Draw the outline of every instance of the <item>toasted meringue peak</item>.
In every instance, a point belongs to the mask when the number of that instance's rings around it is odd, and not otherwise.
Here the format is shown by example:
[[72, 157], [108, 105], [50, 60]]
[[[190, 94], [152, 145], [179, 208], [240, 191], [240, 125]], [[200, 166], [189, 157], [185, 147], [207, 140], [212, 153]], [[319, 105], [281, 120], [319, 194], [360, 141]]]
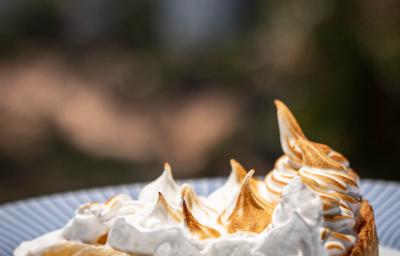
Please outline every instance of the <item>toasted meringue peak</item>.
[[[303, 139], [308, 140], [301, 128], [299, 124], [294, 116], [287, 106], [281, 101], [275, 99], [275, 104], [277, 109], [277, 113], [280, 135], [281, 145], [283, 150], [285, 154], [289, 156], [290, 160], [295, 164], [302, 164], [302, 155], [299, 150], [296, 146], [296, 140]], [[313, 145], [326, 154], [327, 156], [336, 161], [339, 162], [348, 167], [350, 162], [340, 153], [335, 151], [327, 145], [310, 141]]]
[[216, 211], [214, 210], [210, 207], [200, 198], [196, 195], [192, 188], [189, 184], [183, 184], [182, 186], [181, 193], [182, 199], [185, 200], [188, 209], [197, 213], [208, 216], [212, 214], [216, 214]]
[[164, 165], [164, 170], [162, 174], [154, 181], [145, 186], [141, 191], [139, 195], [139, 200], [143, 203], [154, 203], [158, 198], [157, 192], [161, 192], [167, 199], [169, 203], [173, 205], [173, 207], [178, 208], [180, 200], [180, 191], [179, 187], [176, 183], [172, 175], [170, 164], [166, 163]]
[[163, 177], [166, 178], [169, 182], [170, 180], [171, 186], [177, 187], [177, 186], [173, 177], [172, 170], [172, 169], [169, 163], [167, 162], [165, 162], [164, 165], [164, 170], [161, 176], [159, 177]]
[[197, 221], [189, 209], [184, 199], [182, 199], [182, 210], [184, 218], [184, 223], [191, 233], [193, 235], [199, 239], [203, 240], [206, 239], [213, 238], [217, 238], [221, 236], [219, 232], [216, 230], [210, 227], [203, 225]]
[[157, 208], [165, 212], [167, 217], [172, 219], [172, 220], [176, 222], [180, 222], [182, 218], [182, 214], [178, 211], [172, 208], [165, 199], [165, 198], [161, 192], [158, 192], [158, 197], [157, 204], [156, 208]]
[[290, 135], [296, 138], [302, 137], [305, 138], [305, 136], [298, 122], [292, 113], [289, 109], [283, 102], [279, 100], [275, 100], [274, 102], [276, 106], [277, 110], [278, 119], [279, 125], [283, 124], [288, 131]]
[[301, 155], [294, 146], [294, 142], [300, 138], [306, 138], [299, 124], [287, 106], [281, 101], [275, 99], [275, 103], [277, 110], [277, 116], [280, 134], [281, 145], [283, 150], [285, 154], [289, 156], [292, 161], [299, 164], [301, 163]]
[[[231, 159], [230, 162], [231, 168], [232, 170], [235, 174], [236, 180], [239, 185], [242, 183], [245, 178], [247, 174], [247, 170], [237, 161], [235, 159]], [[253, 186], [254, 192], [260, 192], [261, 185], [262, 186], [264, 186], [263, 182], [252, 177], [251, 176], [250, 181], [252, 188]]]
[[223, 211], [219, 218], [219, 222], [227, 228], [228, 233], [233, 233], [239, 231], [246, 231], [256, 233], [262, 232], [268, 225], [271, 221], [272, 211], [274, 206], [261, 198], [253, 191], [253, 187], [251, 185], [251, 179], [255, 170], [251, 170], [246, 176], [241, 185], [241, 188], [229, 207]]
[[[277, 109], [278, 120], [282, 147], [285, 154], [277, 160], [273, 170], [266, 175], [265, 184], [267, 193], [266, 198], [273, 203], [278, 203], [281, 198], [281, 193], [284, 188], [297, 174], [301, 168], [307, 165], [311, 167], [329, 168], [342, 171], [349, 168], [350, 165], [348, 160], [340, 153], [335, 151], [327, 145], [308, 140], [304, 134], [295, 118], [285, 104], [278, 100], [275, 101]], [[302, 144], [306, 144], [304, 152], [303, 153], [298, 142], [299, 140], [306, 141]], [[351, 171], [349, 174], [353, 180], [359, 181], [358, 176]], [[307, 160], [303, 159], [305, 153]]]
[[[358, 187], [359, 177], [350, 167], [349, 161], [340, 153], [335, 151], [327, 145], [308, 140], [295, 118], [285, 104], [277, 100], [275, 104], [277, 108], [278, 121], [282, 148], [285, 154], [277, 160], [274, 169], [265, 177], [265, 183], [268, 193], [266, 197], [269, 202], [276, 203], [281, 202], [281, 194], [285, 187], [298, 175], [304, 184], [315, 193], [319, 195], [323, 206], [324, 226], [341, 233], [346, 234], [351, 232], [357, 217], [357, 211], [360, 201], [359, 189]], [[327, 240], [323, 239], [329, 255], [335, 255], [335, 249], [326, 245], [334, 243], [335, 246], [341, 245], [344, 251], [351, 247], [352, 243], [343, 243], [329, 234]]]
[[342, 164], [332, 159], [328, 156], [311, 142], [307, 140], [301, 138], [296, 141], [296, 143], [299, 147], [301, 151], [303, 160], [303, 165], [313, 167], [325, 169], [329, 169], [344, 170], [345, 168]]
[[247, 174], [247, 172], [243, 166], [240, 163], [233, 159], [231, 159], [230, 162], [231, 167], [231, 171], [229, 176], [225, 184], [215, 191], [209, 195], [208, 200], [212, 205], [211, 206], [219, 212], [226, 208], [231, 201], [232, 200], [231, 195], [236, 193], [240, 189], [240, 185]]
[[163, 165], [164, 170], [168, 170], [171, 171], [172, 170], [171, 166], [168, 162], [164, 162]]
[[166, 200], [164, 196], [161, 192], [157, 192], [157, 201], [152, 204], [148, 205], [148, 207], [144, 207], [139, 214], [140, 218], [139, 222], [143, 225], [153, 228], [159, 225], [164, 225], [167, 227], [178, 225], [183, 219], [182, 213], [178, 210], [174, 209]]
[[247, 172], [245, 168], [237, 161], [234, 159], [230, 159], [230, 163], [232, 171], [233, 172], [235, 173], [235, 177], [238, 184], [240, 184], [243, 180], [247, 174]]
[[192, 188], [189, 184], [183, 184], [181, 190], [181, 195], [182, 199], [184, 199], [187, 204], [187, 205], [190, 210], [192, 209], [194, 205], [198, 207], [200, 203], [194, 192]]

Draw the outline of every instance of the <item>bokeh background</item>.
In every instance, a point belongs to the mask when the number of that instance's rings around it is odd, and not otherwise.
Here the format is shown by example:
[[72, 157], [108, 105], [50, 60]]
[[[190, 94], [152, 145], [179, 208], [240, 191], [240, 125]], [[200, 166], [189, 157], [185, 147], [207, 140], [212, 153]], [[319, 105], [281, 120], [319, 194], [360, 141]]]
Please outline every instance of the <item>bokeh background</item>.
[[146, 181], [160, 175], [163, 161], [170, 161], [177, 179], [227, 175], [229, 171], [229, 158], [236, 158], [248, 168], [255, 168], [257, 174], [263, 175], [273, 167], [274, 161], [281, 153], [273, 98], [282, 99], [290, 106], [310, 139], [328, 144], [345, 154], [362, 177], [399, 180], [400, 136], [400, 6], [397, 0], [382, 1], [288, 0], [276, 1], [254, 0], [154, 0], [117, 1], [106, 0], [0, 0], [0, 202], [55, 192], [98, 186]]

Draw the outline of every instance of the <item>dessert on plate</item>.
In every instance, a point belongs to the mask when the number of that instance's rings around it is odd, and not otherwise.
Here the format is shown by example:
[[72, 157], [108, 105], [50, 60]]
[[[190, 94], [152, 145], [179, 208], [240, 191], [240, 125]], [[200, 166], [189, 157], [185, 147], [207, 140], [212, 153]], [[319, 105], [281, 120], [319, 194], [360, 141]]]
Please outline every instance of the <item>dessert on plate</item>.
[[359, 255], [378, 256], [378, 244], [372, 207], [361, 196], [359, 190], [359, 177], [351, 168], [349, 162], [343, 155], [326, 145], [309, 140], [305, 135], [290, 110], [280, 101], [276, 102], [281, 144], [284, 154], [276, 161], [274, 169], [263, 179], [254, 177], [254, 170], [248, 171], [235, 160], [231, 160], [231, 172], [225, 184], [206, 197], [198, 196], [189, 184], [178, 185], [173, 178], [170, 165], [165, 164], [163, 173], [155, 180], [147, 185], [141, 191], [137, 200], [127, 195], [117, 195], [102, 203], [90, 202], [78, 208], [74, 217], [62, 228], [27, 242], [23, 242], [14, 252], [14, 256], [50, 256], [54, 255], [75, 256], [105, 255], [126, 256], [130, 255], [179, 256], [260, 256], [264, 255], [279, 256], [293, 255], [314, 256], [324, 255], [329, 256]]

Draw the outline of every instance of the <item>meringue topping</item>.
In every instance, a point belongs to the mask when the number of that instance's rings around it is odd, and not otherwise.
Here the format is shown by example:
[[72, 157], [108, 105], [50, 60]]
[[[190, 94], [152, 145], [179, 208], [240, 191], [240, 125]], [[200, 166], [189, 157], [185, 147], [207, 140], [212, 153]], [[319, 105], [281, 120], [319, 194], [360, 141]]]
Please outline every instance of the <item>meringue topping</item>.
[[187, 184], [183, 184], [181, 189], [181, 193], [182, 199], [185, 203], [188, 209], [193, 213], [194, 217], [198, 218], [199, 219], [206, 220], [208, 224], [213, 219], [214, 219], [218, 212], [206, 204], [204, 198], [199, 198], [194, 192], [191, 186]]
[[[281, 194], [283, 190], [295, 177], [300, 176], [303, 182], [315, 193], [319, 195], [322, 201], [324, 221], [324, 230], [329, 230], [329, 232], [324, 232], [325, 247], [330, 255], [342, 255], [355, 243], [350, 243], [355, 239], [353, 230], [356, 222], [357, 212], [360, 201], [358, 185], [359, 177], [349, 167], [349, 161], [340, 153], [335, 151], [327, 145], [311, 141], [306, 137], [294, 116], [289, 109], [283, 102], [276, 100], [276, 104], [282, 150], [285, 154], [277, 160], [274, 169], [266, 176], [265, 181], [268, 194], [267, 198], [271, 202], [277, 204], [281, 199]], [[348, 240], [344, 241], [337, 237], [344, 237]]]
[[173, 207], [178, 208], [180, 203], [179, 191], [180, 189], [176, 183], [173, 177], [170, 165], [166, 162], [164, 165], [164, 170], [162, 174], [154, 181], [145, 186], [141, 191], [139, 195], [139, 201], [145, 204], [153, 203], [157, 200], [158, 196], [157, 192], [161, 192]]
[[[302, 159], [302, 155], [298, 148], [296, 148], [296, 141], [300, 139], [308, 140], [301, 128], [298, 122], [292, 113], [286, 105], [282, 102], [278, 100], [275, 100], [275, 103], [277, 110], [278, 123], [279, 127], [281, 144], [283, 152], [289, 157], [293, 164], [301, 164], [303, 160]], [[335, 151], [327, 145], [315, 142], [310, 142], [316, 147], [323, 152], [328, 155], [331, 159], [341, 163], [346, 166], [348, 166], [348, 160], [340, 153]]]
[[303, 163], [304, 167], [299, 170], [298, 174], [306, 185], [313, 191], [320, 196], [324, 206], [324, 220], [323, 224], [324, 228], [328, 230], [328, 235], [325, 235], [325, 247], [330, 255], [342, 255], [346, 253], [349, 248], [353, 245], [356, 238], [354, 234], [354, 229], [356, 221], [356, 212], [360, 203], [357, 180], [349, 173], [349, 169], [329, 157], [319, 148], [312, 143], [304, 139], [300, 139], [296, 142], [302, 153]]
[[[273, 213], [275, 206], [270, 203], [257, 191], [257, 186], [251, 185], [260, 183], [252, 178], [255, 171], [251, 170], [241, 179], [237, 179], [234, 170], [235, 183], [240, 180], [239, 189], [227, 196], [231, 197], [230, 204], [224, 209], [219, 211], [210, 206], [210, 197], [206, 198], [197, 196], [192, 187], [187, 184], [179, 186], [172, 180], [177, 186], [174, 197], [181, 197], [181, 206], [178, 210], [172, 206], [161, 191], [165, 184], [165, 175], [162, 182], [158, 182], [158, 188], [151, 182], [156, 200], [152, 203], [145, 204], [122, 195], [112, 198], [103, 204], [93, 203], [80, 207], [76, 216], [87, 215], [101, 216], [101, 208], [123, 209], [125, 205], [135, 205], [135, 210], [128, 214], [124, 211], [117, 211], [106, 230], [109, 230], [106, 237], [99, 233], [99, 238], [104, 236], [106, 247], [132, 254], [159, 255], [173, 256], [180, 255], [208, 256], [217, 255], [223, 256], [240, 255], [258, 256], [263, 255], [287, 255], [300, 250], [304, 255], [317, 256], [324, 255], [318, 234], [321, 227], [321, 217], [318, 213], [322, 204], [318, 196], [305, 187], [300, 178], [291, 182], [293, 188], [287, 188], [285, 202], [276, 206], [278, 210]], [[65, 235], [65, 230], [70, 229], [70, 223], [52, 239], [51, 243], [42, 240], [48, 237], [43, 237], [33, 241], [25, 243], [16, 250], [16, 256], [30, 256], [32, 251], [38, 252], [49, 244], [55, 245], [68, 241], [86, 242], [83, 236], [70, 237]], [[96, 230], [96, 226], [89, 223], [83, 227], [87, 230]], [[277, 248], [282, 242], [283, 246], [278, 253]], [[336, 242], [331, 239], [326, 241], [331, 244]], [[303, 205], [304, 201], [312, 203]], [[228, 191], [233, 191], [231, 187]]]
[[[282, 191], [285, 186], [297, 175], [297, 171], [302, 167], [303, 163], [302, 154], [296, 143], [297, 140], [302, 139], [308, 140], [307, 139], [295, 117], [286, 105], [282, 102], [278, 100], [275, 100], [275, 104], [277, 109], [277, 116], [280, 134], [281, 147], [285, 155], [282, 156], [276, 161], [274, 169], [266, 176], [265, 181], [267, 192], [267, 197], [269, 201], [275, 204], [279, 202]], [[348, 161], [339, 153], [332, 150], [329, 146], [315, 142], [311, 142], [334, 160], [340, 160], [343, 165], [348, 166]]]
[[227, 207], [231, 200], [231, 195], [236, 193], [240, 189], [240, 185], [247, 174], [247, 172], [243, 166], [235, 160], [231, 158], [230, 163], [231, 167], [231, 171], [229, 177], [225, 184], [216, 190], [208, 197], [212, 207], [219, 211], [220, 211]]
[[[297, 171], [303, 166], [305, 165], [302, 152], [297, 142], [299, 140], [307, 140], [313, 147], [318, 149], [317, 153], [311, 150], [306, 150], [307, 154], [319, 154], [320, 151], [328, 156], [329, 160], [323, 161], [316, 157], [307, 155], [307, 162], [312, 161], [320, 161], [320, 163], [310, 163], [313, 165], [323, 164], [324, 162], [328, 161], [328, 165], [335, 165], [334, 169], [341, 168], [341, 169], [349, 167], [349, 162], [343, 155], [335, 151], [327, 145], [308, 140], [294, 116], [287, 106], [282, 102], [276, 99], [275, 103], [277, 110], [277, 117], [279, 126], [281, 145], [282, 149], [285, 154], [276, 161], [274, 169], [267, 175], [264, 182], [265, 182], [268, 194], [267, 197], [269, 201], [275, 204], [279, 202], [282, 189], [297, 175]], [[354, 174], [352, 178], [358, 180], [358, 177]]]
[[284, 103], [278, 100], [275, 100], [275, 104], [277, 109], [277, 114], [278, 122], [280, 133], [280, 138], [281, 144], [283, 151], [290, 159], [294, 163], [300, 164], [302, 160], [301, 158], [301, 154], [296, 150], [294, 146], [294, 142], [300, 138], [306, 138], [299, 124], [292, 113]]
[[216, 230], [210, 227], [203, 225], [196, 220], [189, 209], [188, 208], [186, 203], [185, 200], [182, 200], [182, 209], [184, 217], [184, 222], [185, 224], [193, 235], [200, 240], [212, 238], [216, 238], [221, 236], [220, 233]]
[[158, 192], [158, 198], [156, 203], [153, 208], [147, 216], [148, 217], [153, 217], [161, 219], [163, 223], [179, 223], [182, 219], [182, 213], [174, 209], [170, 206], [161, 192]]
[[242, 165], [233, 159], [230, 160], [231, 172], [226, 183], [207, 197], [197, 196], [193, 188], [188, 184], [179, 185], [174, 180], [169, 163], [165, 163], [163, 173], [155, 180], [142, 189], [137, 201], [125, 195], [118, 195], [109, 199], [104, 203], [89, 203], [78, 208], [74, 217], [64, 228], [54, 233], [23, 244], [15, 251], [15, 256], [39, 255], [43, 248], [69, 241], [75, 241], [93, 244], [100, 243], [106, 247], [132, 254], [174, 256], [179, 255], [208, 256], [217, 255], [221, 256], [244, 255], [254, 256], [265, 255], [306, 255], [315, 256], [326, 255], [333, 256], [346, 254], [356, 241], [357, 237], [354, 231], [360, 200], [357, 174], [349, 168], [349, 163], [345, 157], [328, 146], [308, 140], [296, 119], [284, 103], [277, 100], [276, 103], [281, 142], [284, 155], [276, 161], [274, 169], [261, 181], [253, 178], [254, 170], [247, 171]]
[[236, 181], [238, 184], [242, 183], [242, 182], [245, 178], [247, 174], [247, 172], [245, 168], [237, 161], [234, 159], [230, 159], [230, 163], [232, 168], [232, 170], [235, 174]]
[[116, 218], [119, 217], [136, 213], [141, 206], [141, 203], [134, 201], [127, 195], [122, 195], [122, 194], [111, 198], [102, 204], [97, 202], [88, 203], [83, 205], [78, 208], [74, 217], [66, 226], [63, 231], [63, 236], [69, 240], [78, 240], [83, 242], [95, 244], [96, 243], [104, 243], [103, 239], [106, 237], [109, 230]]
[[267, 191], [267, 200], [273, 203], [276, 204], [280, 201], [281, 195], [283, 189], [297, 174], [298, 169], [294, 167], [290, 162], [289, 157], [285, 155], [283, 155], [276, 161], [274, 169], [266, 175], [265, 180], [266, 187]]
[[259, 233], [263, 231], [267, 227], [271, 220], [273, 205], [261, 198], [255, 193], [253, 191], [251, 184], [251, 179], [255, 170], [251, 170], [246, 176], [243, 181], [240, 189], [238, 193], [235, 197], [230, 207], [223, 211], [219, 218], [219, 222], [226, 226], [229, 233], [233, 233], [239, 231], [245, 231]]
[[300, 149], [302, 154], [303, 164], [305, 166], [309, 166], [318, 168], [333, 169], [340, 170], [344, 170], [345, 168], [343, 165], [329, 157], [314, 144], [310, 142], [303, 138], [299, 138], [296, 142], [296, 145], [298, 145]]

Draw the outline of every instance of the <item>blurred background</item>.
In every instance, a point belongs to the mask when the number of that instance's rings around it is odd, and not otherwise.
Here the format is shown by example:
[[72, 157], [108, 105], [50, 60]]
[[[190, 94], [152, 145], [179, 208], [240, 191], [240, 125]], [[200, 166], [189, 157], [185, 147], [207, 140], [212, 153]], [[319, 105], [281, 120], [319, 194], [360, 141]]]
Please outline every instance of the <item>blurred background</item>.
[[295, 114], [307, 135], [313, 140], [331, 145], [349, 158], [354, 168], [365, 178], [400, 180], [400, 172], [397, 162], [400, 156], [400, 6], [398, 1], [377, 1], [291, 0], [275, 1], [253, 0], [137, 0], [133, 1], [91, 0], [0, 0], [0, 202], [55, 192], [98, 186], [147, 181], [160, 175], [163, 160], [171, 163], [176, 178], [188, 178], [228, 175], [229, 171], [229, 158], [235, 158], [248, 168], [255, 168], [257, 174], [263, 175], [272, 168], [275, 160], [281, 153], [273, 99], [278, 98], [286, 102]]

